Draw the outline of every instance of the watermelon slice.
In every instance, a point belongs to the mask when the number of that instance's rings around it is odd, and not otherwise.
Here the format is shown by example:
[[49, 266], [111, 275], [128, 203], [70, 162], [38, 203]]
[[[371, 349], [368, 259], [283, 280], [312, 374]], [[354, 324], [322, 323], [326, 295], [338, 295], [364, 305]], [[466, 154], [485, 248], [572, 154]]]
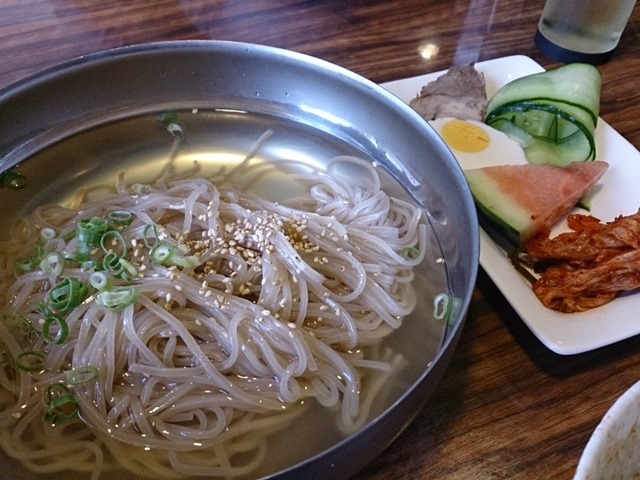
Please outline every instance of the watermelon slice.
[[523, 244], [538, 233], [552, 227], [572, 209], [578, 202], [598, 181], [608, 168], [608, 163], [601, 161], [573, 162], [564, 167], [547, 164], [536, 164], [493, 166], [466, 170], [465, 174], [482, 220], [488, 220], [491, 226], [510, 243], [516, 246]]

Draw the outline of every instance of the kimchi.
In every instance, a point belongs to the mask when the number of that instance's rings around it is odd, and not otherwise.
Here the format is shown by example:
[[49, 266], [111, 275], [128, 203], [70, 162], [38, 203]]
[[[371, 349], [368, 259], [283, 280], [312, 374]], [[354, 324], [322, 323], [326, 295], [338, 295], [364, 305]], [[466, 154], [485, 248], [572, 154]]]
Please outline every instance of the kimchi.
[[567, 313], [582, 312], [606, 304], [622, 293], [640, 288], [640, 210], [632, 215], [616, 217], [612, 222], [604, 223], [590, 215], [576, 214], [568, 215], [569, 231], [550, 238], [549, 232], [534, 237], [522, 247], [519, 260], [528, 263], [538, 275], [533, 281], [533, 291], [543, 304], [551, 309]]

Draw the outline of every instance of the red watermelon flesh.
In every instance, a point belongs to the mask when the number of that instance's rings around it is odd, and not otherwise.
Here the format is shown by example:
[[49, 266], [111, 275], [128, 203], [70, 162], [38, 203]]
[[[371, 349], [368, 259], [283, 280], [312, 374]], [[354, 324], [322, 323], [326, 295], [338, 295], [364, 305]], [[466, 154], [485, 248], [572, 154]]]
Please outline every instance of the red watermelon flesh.
[[534, 164], [493, 166], [466, 170], [465, 174], [478, 208], [503, 230], [508, 230], [511, 234], [506, 236], [515, 243], [523, 244], [539, 232], [550, 228], [566, 215], [576, 204], [598, 181], [608, 168], [608, 164], [602, 161], [572, 162], [563, 168], [548, 164]]

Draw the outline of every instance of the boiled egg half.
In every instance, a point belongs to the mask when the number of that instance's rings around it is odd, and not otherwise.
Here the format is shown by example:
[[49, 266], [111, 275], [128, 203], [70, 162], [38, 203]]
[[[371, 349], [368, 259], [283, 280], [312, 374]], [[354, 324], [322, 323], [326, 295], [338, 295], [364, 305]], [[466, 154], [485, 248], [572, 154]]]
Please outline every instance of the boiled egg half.
[[446, 117], [428, 121], [449, 147], [463, 170], [473, 168], [481, 168], [486, 166], [524, 164], [528, 163], [523, 149], [520, 145], [505, 134], [481, 122], [470, 120], [464, 120]]

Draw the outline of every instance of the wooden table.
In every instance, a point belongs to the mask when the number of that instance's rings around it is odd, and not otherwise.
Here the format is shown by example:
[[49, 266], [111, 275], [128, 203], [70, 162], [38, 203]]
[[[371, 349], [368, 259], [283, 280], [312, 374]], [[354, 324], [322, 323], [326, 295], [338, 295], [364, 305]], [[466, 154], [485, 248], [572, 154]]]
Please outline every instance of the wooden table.
[[[185, 39], [208, 39], [246, 41], [287, 48], [334, 62], [379, 83], [445, 69], [455, 62], [480, 61], [515, 54], [526, 54], [549, 69], [560, 64], [539, 53], [532, 40], [544, 0], [319, 0], [139, 0], [3, 0], [0, 4], [0, 87], [64, 60], [106, 48], [146, 42]], [[553, 354], [534, 337], [486, 275], [480, 273], [460, 345], [441, 383], [418, 417], [387, 451], [361, 472], [357, 479], [536, 479], [571, 478], [583, 449], [598, 421], [619, 395], [640, 378], [640, 336], [590, 353], [567, 357]], [[601, 117], [636, 146], [640, 148], [640, 7], [636, 8], [612, 61], [599, 67], [603, 75]], [[427, 42], [438, 46], [438, 53], [428, 60], [420, 55], [419, 47]]]

